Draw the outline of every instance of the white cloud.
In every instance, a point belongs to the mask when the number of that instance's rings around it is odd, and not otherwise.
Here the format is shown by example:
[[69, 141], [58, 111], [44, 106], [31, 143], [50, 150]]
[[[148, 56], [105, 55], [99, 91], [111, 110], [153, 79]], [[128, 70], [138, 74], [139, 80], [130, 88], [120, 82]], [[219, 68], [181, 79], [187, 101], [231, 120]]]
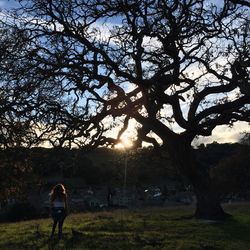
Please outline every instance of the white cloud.
[[196, 140], [195, 140], [193, 144], [196, 145], [198, 145], [202, 143], [206, 144], [211, 143], [215, 141], [219, 143], [235, 143], [239, 141], [240, 137], [240, 133], [245, 132], [250, 132], [250, 128], [247, 122], [236, 122], [232, 128], [231, 128], [225, 125], [221, 126], [218, 127], [214, 129], [212, 136], [206, 137], [200, 137]]

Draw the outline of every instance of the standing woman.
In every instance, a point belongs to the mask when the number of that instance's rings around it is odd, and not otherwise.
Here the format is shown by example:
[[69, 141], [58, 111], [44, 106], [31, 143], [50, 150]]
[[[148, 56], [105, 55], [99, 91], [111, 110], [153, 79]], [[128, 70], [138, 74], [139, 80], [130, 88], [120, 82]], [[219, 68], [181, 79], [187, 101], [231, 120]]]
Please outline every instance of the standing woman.
[[57, 184], [57, 185], [53, 187], [50, 193], [50, 200], [52, 215], [53, 221], [53, 225], [51, 234], [50, 238], [52, 238], [54, 235], [55, 230], [58, 223], [58, 238], [61, 239], [62, 235], [62, 229], [64, 221], [68, 212], [68, 207], [67, 196], [65, 188], [62, 184]]

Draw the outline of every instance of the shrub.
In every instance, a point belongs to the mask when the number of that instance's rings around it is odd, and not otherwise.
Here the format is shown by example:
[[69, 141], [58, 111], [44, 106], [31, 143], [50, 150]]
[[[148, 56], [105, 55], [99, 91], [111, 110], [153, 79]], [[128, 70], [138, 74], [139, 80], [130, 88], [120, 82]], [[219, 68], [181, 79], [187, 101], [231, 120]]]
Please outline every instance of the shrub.
[[18, 221], [23, 220], [32, 219], [36, 218], [38, 214], [36, 208], [29, 203], [25, 202], [26, 203], [17, 203], [11, 206], [9, 209], [7, 213], [7, 219], [10, 221]]

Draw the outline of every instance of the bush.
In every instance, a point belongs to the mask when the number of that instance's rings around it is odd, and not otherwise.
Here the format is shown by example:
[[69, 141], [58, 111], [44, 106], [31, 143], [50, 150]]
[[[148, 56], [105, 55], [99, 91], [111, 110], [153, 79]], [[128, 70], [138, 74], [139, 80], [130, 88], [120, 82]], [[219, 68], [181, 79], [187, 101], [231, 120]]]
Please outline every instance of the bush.
[[212, 178], [215, 188], [219, 191], [222, 198], [227, 197], [225, 196], [239, 194], [244, 196], [245, 195], [249, 196], [248, 194], [250, 190], [250, 164], [249, 166], [250, 158], [250, 147], [246, 146], [240, 150], [235, 152], [230, 156], [221, 160], [212, 170], [211, 168], [211, 174]]
[[38, 214], [36, 208], [29, 203], [17, 203], [13, 205], [9, 208], [9, 209], [7, 213], [7, 219], [10, 221], [18, 221], [23, 220], [32, 219], [36, 218]]

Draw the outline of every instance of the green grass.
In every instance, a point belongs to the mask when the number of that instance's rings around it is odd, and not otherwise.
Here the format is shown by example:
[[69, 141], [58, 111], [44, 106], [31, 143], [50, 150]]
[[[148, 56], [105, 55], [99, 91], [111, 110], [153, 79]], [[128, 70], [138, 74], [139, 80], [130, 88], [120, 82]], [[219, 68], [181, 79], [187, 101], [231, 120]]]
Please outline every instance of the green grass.
[[239, 250], [250, 249], [250, 204], [226, 206], [226, 211], [234, 215], [231, 219], [225, 222], [215, 223], [192, 219], [193, 210], [190, 208], [178, 207], [180, 208], [158, 208], [135, 210], [122, 210], [110, 212], [72, 214], [67, 217], [64, 226], [64, 236], [62, 240], [58, 241], [56, 237], [53, 241], [48, 242], [52, 223], [51, 219], [46, 219], [27, 221], [15, 223], [4, 223], [0, 224], [0, 249], [4, 249], [8, 250], [13, 249], [70, 249], [74, 250], [83, 249], [155, 249], [176, 249], [180, 250], [189, 249], [199, 249], [214, 250], [212, 249]]

